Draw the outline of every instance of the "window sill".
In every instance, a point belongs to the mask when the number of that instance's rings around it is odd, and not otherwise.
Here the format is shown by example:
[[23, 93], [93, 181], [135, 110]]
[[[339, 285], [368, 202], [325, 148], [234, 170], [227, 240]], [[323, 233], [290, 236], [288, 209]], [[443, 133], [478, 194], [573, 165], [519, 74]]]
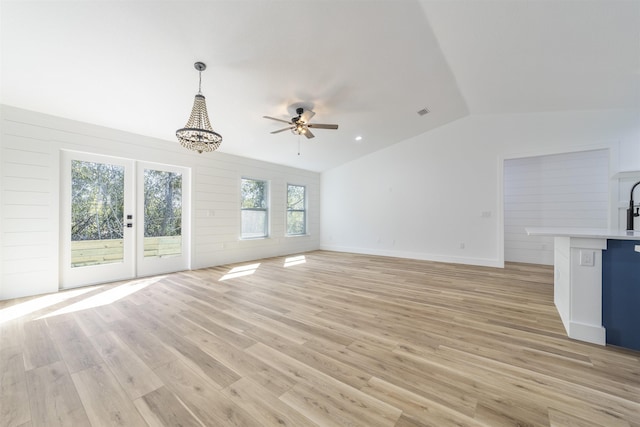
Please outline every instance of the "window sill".
[[259, 237], [239, 237], [238, 241], [249, 241], [266, 240], [271, 239], [271, 237], [269, 236], [263, 236]]

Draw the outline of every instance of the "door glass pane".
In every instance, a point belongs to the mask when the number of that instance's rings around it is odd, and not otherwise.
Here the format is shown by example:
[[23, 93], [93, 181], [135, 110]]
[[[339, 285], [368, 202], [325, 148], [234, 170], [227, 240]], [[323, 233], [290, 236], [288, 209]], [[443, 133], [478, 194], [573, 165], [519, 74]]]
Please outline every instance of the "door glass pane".
[[164, 257], [177, 256], [182, 253], [182, 175], [178, 173], [165, 171], [144, 169], [144, 257]]
[[124, 195], [124, 166], [72, 160], [71, 217], [71, 266], [76, 267], [123, 262], [124, 247], [123, 243]]

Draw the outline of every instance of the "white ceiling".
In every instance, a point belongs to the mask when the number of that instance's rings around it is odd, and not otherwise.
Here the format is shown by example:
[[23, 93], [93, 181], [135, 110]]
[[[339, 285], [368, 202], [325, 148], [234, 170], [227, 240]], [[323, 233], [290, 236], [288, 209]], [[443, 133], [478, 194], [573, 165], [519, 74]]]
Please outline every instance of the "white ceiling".
[[[211, 123], [224, 138], [220, 151], [320, 172], [473, 113], [518, 113], [564, 110], [640, 108], [640, 0], [436, 0], [368, 0], [98, 1], [1, 1], [1, 103], [172, 141], [176, 130], [186, 124], [199, 79], [193, 63], [200, 60], [208, 66], [202, 77]], [[312, 122], [340, 124], [339, 130], [316, 130], [314, 139], [301, 138], [301, 156], [297, 155], [298, 137], [288, 132], [271, 135], [281, 124], [261, 118], [264, 114], [287, 119], [295, 114], [292, 106], [301, 103], [317, 112]], [[432, 111], [424, 117], [416, 113], [426, 106]]]

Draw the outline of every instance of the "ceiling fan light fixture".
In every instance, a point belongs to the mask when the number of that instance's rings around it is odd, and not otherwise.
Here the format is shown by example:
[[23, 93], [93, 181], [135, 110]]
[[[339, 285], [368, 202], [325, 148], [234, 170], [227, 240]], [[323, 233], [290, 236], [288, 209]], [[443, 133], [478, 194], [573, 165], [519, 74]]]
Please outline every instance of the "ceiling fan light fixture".
[[195, 97], [193, 106], [190, 117], [185, 127], [176, 131], [176, 135], [181, 145], [186, 148], [198, 152], [198, 153], [215, 151], [221, 144], [222, 140], [222, 136], [213, 130], [209, 120], [206, 105], [205, 98], [201, 91], [201, 74], [206, 68], [206, 64], [197, 61], [194, 65], [195, 69], [199, 71], [199, 90]]
[[299, 135], [305, 134], [307, 132], [307, 128], [302, 123], [298, 123], [292, 130], [293, 133]]

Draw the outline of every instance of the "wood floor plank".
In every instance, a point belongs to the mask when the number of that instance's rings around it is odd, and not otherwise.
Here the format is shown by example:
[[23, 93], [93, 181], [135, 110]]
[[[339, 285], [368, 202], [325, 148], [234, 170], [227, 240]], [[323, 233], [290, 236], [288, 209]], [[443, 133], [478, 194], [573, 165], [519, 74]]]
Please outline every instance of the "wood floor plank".
[[27, 370], [54, 363], [60, 360], [59, 352], [50, 336], [46, 320], [42, 319], [25, 322], [24, 327], [25, 332], [24, 355], [24, 363]]
[[111, 326], [104, 321], [102, 317], [98, 316], [96, 312], [92, 310], [81, 310], [73, 313], [73, 315], [77, 323], [84, 332], [85, 336], [89, 337], [107, 331]]
[[[316, 314], [312, 316], [302, 316], [296, 313], [287, 315], [293, 318], [307, 322], [312, 323], [317, 326], [346, 335], [351, 337], [352, 341], [361, 341], [370, 342], [390, 350], [396, 348], [399, 344], [398, 340], [389, 339], [382, 335], [379, 330], [368, 331], [351, 325], [343, 319], [337, 318], [329, 319], [321, 318]], [[317, 337], [313, 337], [305, 342], [316, 341], [334, 343], [331, 341]]]
[[31, 420], [31, 414], [29, 404], [29, 395], [26, 380], [22, 349], [18, 346], [4, 346], [4, 340], [0, 348], [0, 427], [13, 427], [18, 426]]
[[193, 297], [194, 301], [186, 304], [196, 307], [194, 308], [202, 308], [202, 304], [204, 304], [212, 309], [223, 311], [231, 308], [232, 306], [222, 301], [216, 293], [220, 291], [215, 291], [213, 287], [204, 287], [193, 285], [182, 280], [180, 282], [176, 281], [173, 281], [174, 289], [179, 290], [180, 292]]
[[345, 393], [326, 387], [309, 386], [305, 383], [300, 383], [280, 397], [281, 400], [315, 422], [324, 425], [356, 426], [363, 425], [370, 427], [387, 427], [395, 425], [402, 413], [399, 409], [384, 415], [376, 411], [376, 407], [367, 403], [367, 399], [361, 400], [349, 393]]
[[252, 325], [236, 317], [231, 316], [226, 313], [213, 310], [203, 311], [194, 307], [188, 311], [193, 314], [198, 315], [204, 315], [207, 319], [232, 332], [241, 335], [248, 329], [252, 327]]
[[146, 365], [153, 369], [159, 366], [165, 365], [176, 358], [175, 354], [171, 351], [153, 334], [128, 321], [120, 321], [114, 326], [113, 331], [139, 358], [143, 360]]
[[72, 374], [71, 377], [80, 397], [92, 427], [111, 426], [144, 426], [145, 422], [137, 410], [134, 404], [104, 363]]
[[299, 344], [284, 340], [270, 341], [268, 346], [300, 362], [341, 382], [358, 389], [366, 385], [371, 377], [371, 375], [355, 366], [346, 364], [331, 357]]
[[9, 320], [0, 318], [0, 336], [3, 346], [8, 347], [22, 347], [25, 341], [24, 324], [25, 320], [23, 317], [19, 317]]
[[296, 408], [301, 408], [300, 404], [313, 400], [312, 407], [317, 409], [318, 405], [327, 405], [334, 406], [337, 411], [332, 413], [340, 419], [354, 417], [369, 420], [375, 425], [394, 425], [401, 413], [399, 409], [370, 396], [312, 367], [261, 343], [257, 343], [246, 351], [264, 362], [298, 380], [298, 384], [279, 398], [287, 402], [295, 402]]
[[286, 315], [281, 316], [274, 316], [275, 320], [294, 329], [294, 330], [306, 332], [310, 335], [310, 339], [314, 339], [319, 338], [325, 340], [332, 341], [344, 345], [349, 345], [354, 341], [353, 337], [343, 334], [339, 332], [335, 332], [327, 328], [320, 326], [316, 326], [313, 322], [309, 322], [304, 319], [303, 321], [291, 318]]
[[274, 395], [278, 396], [288, 390], [297, 382], [253, 356], [234, 346], [227, 343], [222, 339], [204, 330], [195, 330], [186, 337], [214, 358], [238, 374], [239, 377], [245, 377], [250, 379], [271, 391]]
[[123, 389], [129, 396], [133, 400], [161, 387], [163, 383], [155, 374], [150, 367], [145, 364], [114, 332], [106, 332], [106, 333], [95, 335], [90, 338], [91, 342], [102, 358]]
[[204, 351], [184, 336], [179, 336], [170, 331], [163, 331], [163, 333], [156, 335], [179, 358], [194, 366], [200, 372], [208, 377], [222, 388], [238, 380], [239, 376], [237, 374]]
[[54, 426], [69, 426], [90, 425], [89, 420], [65, 363], [60, 361], [28, 371], [26, 375], [29, 393], [29, 400], [32, 416], [32, 425], [45, 427]]
[[[254, 336], [257, 328], [258, 334], [262, 333], [280, 336], [288, 340], [302, 344], [314, 337], [307, 332], [298, 330], [269, 317], [251, 311], [246, 309], [236, 309], [230, 313], [252, 325], [244, 331], [244, 335], [250, 336]], [[253, 333], [246, 333], [250, 331]]]
[[429, 420], [423, 422], [411, 416], [406, 414], [402, 414], [402, 415], [396, 423], [394, 427], [438, 427], [441, 425], [436, 421], [432, 422]]
[[109, 323], [119, 320], [125, 320], [126, 316], [116, 308], [116, 306], [112, 304], [105, 305], [99, 306], [93, 309], [95, 312], [104, 322]]
[[441, 403], [454, 409], [458, 412], [467, 416], [472, 416], [475, 411], [477, 400], [472, 392], [468, 392], [472, 387], [462, 375], [443, 376], [439, 377], [436, 373], [426, 369], [422, 371], [403, 366], [403, 362], [396, 359], [391, 351], [381, 351], [382, 349], [356, 342], [354, 346], [337, 351], [328, 349], [320, 351], [346, 364], [352, 364], [356, 366], [367, 366], [367, 371], [377, 377], [415, 393], [435, 402]]
[[102, 363], [100, 356], [95, 350], [82, 329], [73, 317], [68, 317], [63, 321], [53, 322], [49, 321], [48, 324], [50, 335], [55, 344], [59, 354], [65, 362], [70, 373], [85, 369]]
[[[551, 427], [600, 427], [602, 426], [601, 422], [587, 419], [587, 415], [585, 414], [574, 415], [563, 412], [554, 408], [549, 408], [549, 419]], [[620, 420], [613, 424], [609, 424], [607, 425], [631, 426], [627, 421]]]
[[401, 409], [406, 417], [405, 424], [412, 420], [429, 420], [425, 425], [433, 425], [437, 426], [452, 425], [463, 425], [471, 427], [482, 427], [484, 424], [474, 419], [473, 415], [469, 416], [437, 401], [429, 399], [422, 395], [408, 390], [404, 388], [378, 378], [374, 377], [360, 390], [385, 402]]
[[180, 316], [208, 332], [223, 338], [228, 342], [239, 348], [246, 348], [255, 343], [254, 340], [225, 327], [216, 321], [192, 310], [189, 310], [180, 312], [179, 317]]
[[537, 427], [541, 426], [546, 427], [550, 426], [547, 411], [542, 411], [537, 407], [532, 408], [530, 404], [515, 404], [515, 400], [502, 398], [498, 399], [485, 398], [480, 400], [476, 408], [475, 419], [480, 422], [493, 427], [521, 426], [526, 427]]
[[243, 408], [255, 418], [259, 422], [261, 426], [308, 427], [318, 427], [318, 425], [281, 401], [268, 390], [247, 378], [242, 378], [224, 389], [223, 392], [233, 401], [239, 406]]
[[189, 427], [201, 427], [205, 425], [189, 411], [175, 395], [163, 386], [135, 400], [134, 404], [149, 426], [154, 427], [174, 426]]
[[165, 384], [189, 409], [200, 420], [207, 426], [234, 426], [241, 427], [260, 426], [259, 422], [253, 418], [250, 414], [236, 404], [219, 391], [218, 384], [214, 383], [209, 377], [197, 374], [190, 366], [183, 361], [179, 359], [154, 369], [158, 376], [162, 378]]

